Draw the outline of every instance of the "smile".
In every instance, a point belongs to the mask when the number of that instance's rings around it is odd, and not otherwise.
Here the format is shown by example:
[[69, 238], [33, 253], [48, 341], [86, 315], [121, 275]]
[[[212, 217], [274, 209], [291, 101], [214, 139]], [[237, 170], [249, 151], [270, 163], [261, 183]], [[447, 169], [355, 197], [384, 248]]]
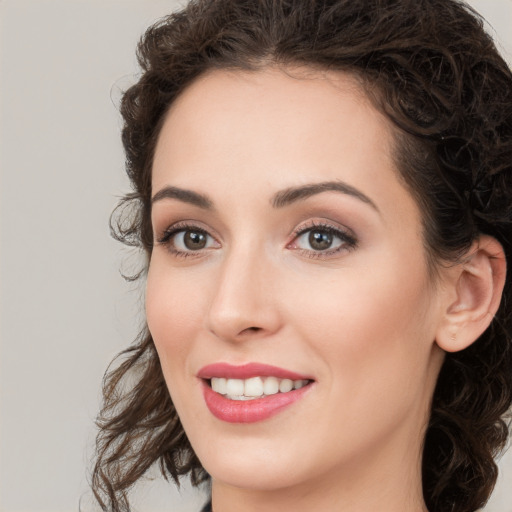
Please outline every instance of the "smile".
[[308, 393], [314, 383], [313, 378], [273, 366], [256, 363], [252, 363], [241, 366], [235, 366], [225, 363], [217, 363], [205, 367], [199, 371], [198, 376], [202, 381], [203, 396], [208, 409], [216, 418], [229, 423], [251, 423], [264, 420], [269, 418], [296, 402]]
[[304, 379], [293, 380], [289, 379], [280, 379], [273, 376], [265, 377], [257, 376], [245, 380], [239, 379], [228, 379], [219, 377], [210, 379], [210, 385], [213, 390], [231, 400], [251, 400], [281, 393], [286, 393], [296, 389], [300, 389], [306, 385], [311, 381]]

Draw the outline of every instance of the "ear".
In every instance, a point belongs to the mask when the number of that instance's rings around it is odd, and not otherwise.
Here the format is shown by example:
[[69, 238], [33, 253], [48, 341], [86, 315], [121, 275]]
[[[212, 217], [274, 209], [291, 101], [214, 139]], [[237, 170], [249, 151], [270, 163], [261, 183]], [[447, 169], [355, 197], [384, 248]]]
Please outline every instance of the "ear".
[[506, 270], [506, 260], [502, 246], [495, 238], [483, 234], [472, 246], [467, 255], [462, 262], [448, 270], [451, 274], [449, 281], [448, 288], [443, 290], [448, 299], [442, 313], [442, 319], [436, 333], [436, 341], [439, 347], [448, 352], [456, 352], [466, 348], [479, 338], [490, 324], [499, 306], [505, 282]]

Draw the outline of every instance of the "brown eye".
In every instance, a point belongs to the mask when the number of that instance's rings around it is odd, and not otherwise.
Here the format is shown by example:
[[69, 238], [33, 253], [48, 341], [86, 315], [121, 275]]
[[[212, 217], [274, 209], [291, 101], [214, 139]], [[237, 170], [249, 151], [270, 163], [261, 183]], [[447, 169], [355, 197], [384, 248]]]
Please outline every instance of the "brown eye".
[[311, 248], [318, 251], [325, 250], [329, 249], [333, 242], [333, 236], [331, 233], [321, 230], [317, 230], [313, 231], [310, 231], [308, 239], [309, 244]]
[[339, 228], [328, 225], [313, 225], [313, 226], [303, 229], [298, 232], [294, 241], [289, 247], [293, 249], [297, 249], [309, 257], [334, 257], [334, 255], [343, 251], [349, 250], [357, 246], [357, 241], [353, 235]]
[[192, 226], [188, 227], [171, 229], [158, 241], [162, 244], [168, 247], [170, 252], [177, 255], [184, 255], [209, 249], [219, 247], [219, 245], [209, 233], [201, 229]]
[[205, 248], [207, 244], [207, 237], [206, 233], [199, 231], [192, 231], [188, 230], [183, 232], [183, 243], [186, 248], [190, 250], [199, 250]]

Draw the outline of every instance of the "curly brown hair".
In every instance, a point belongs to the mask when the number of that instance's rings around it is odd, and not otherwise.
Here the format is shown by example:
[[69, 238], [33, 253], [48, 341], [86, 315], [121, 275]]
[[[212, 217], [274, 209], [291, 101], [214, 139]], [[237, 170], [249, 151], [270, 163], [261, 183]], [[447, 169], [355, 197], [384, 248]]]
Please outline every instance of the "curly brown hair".
[[[490, 234], [502, 244], [508, 263], [512, 262], [512, 73], [496, 49], [478, 14], [458, 0], [193, 0], [182, 10], [164, 18], [148, 29], [138, 45], [138, 59], [142, 72], [138, 82], [125, 92], [121, 107], [124, 124], [122, 135], [133, 192], [125, 197], [110, 221], [114, 237], [127, 244], [141, 247], [149, 259], [154, 244], [150, 221], [151, 175], [153, 153], [166, 111], [180, 93], [200, 75], [210, 69], [257, 70], [269, 65], [301, 65], [344, 71], [356, 76], [374, 103], [396, 125], [396, 163], [402, 177], [423, 211], [425, 245], [433, 268], [440, 260], [457, 261], [480, 234]], [[431, 512], [471, 512], [486, 504], [497, 478], [495, 458], [504, 447], [510, 431], [506, 421], [512, 402], [512, 273], [508, 274], [499, 310], [486, 332], [466, 350], [447, 354], [438, 379], [423, 448], [423, 488], [425, 503]], [[97, 459], [92, 475], [92, 489], [103, 510], [129, 510], [128, 490], [157, 461], [165, 478], [189, 475], [194, 485], [208, 479], [185, 434], [166, 387], [153, 341], [147, 327], [132, 346], [123, 352], [121, 362], [105, 374], [103, 389], [104, 405], [98, 418]]]

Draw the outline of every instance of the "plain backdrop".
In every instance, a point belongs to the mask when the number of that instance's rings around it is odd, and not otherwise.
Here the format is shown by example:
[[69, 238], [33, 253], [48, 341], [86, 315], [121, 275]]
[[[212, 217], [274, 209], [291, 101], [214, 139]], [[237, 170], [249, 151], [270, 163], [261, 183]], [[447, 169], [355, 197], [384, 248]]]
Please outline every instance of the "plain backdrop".
[[[179, 5], [171, 0], [0, 0], [0, 323], [0, 512], [68, 512], [81, 510], [85, 512], [96, 510], [88, 491], [87, 476], [93, 451], [94, 420], [99, 408], [101, 379], [110, 359], [133, 340], [141, 324], [142, 291], [138, 285], [127, 285], [120, 276], [119, 267], [135, 265], [133, 257], [109, 237], [108, 217], [119, 196], [129, 189], [123, 168], [124, 157], [119, 139], [120, 119], [116, 106], [122, 90], [132, 83], [137, 70], [134, 51], [137, 40], [147, 26]], [[170, 485], [157, 478], [138, 487], [135, 494], [136, 511], [151, 512], [198, 511], [205, 498], [185, 485], [180, 494]], [[475, 0], [470, 2], [486, 17], [508, 61], [512, 63], [512, 0]], [[500, 481], [486, 512], [512, 512], [512, 450], [502, 459]]]

